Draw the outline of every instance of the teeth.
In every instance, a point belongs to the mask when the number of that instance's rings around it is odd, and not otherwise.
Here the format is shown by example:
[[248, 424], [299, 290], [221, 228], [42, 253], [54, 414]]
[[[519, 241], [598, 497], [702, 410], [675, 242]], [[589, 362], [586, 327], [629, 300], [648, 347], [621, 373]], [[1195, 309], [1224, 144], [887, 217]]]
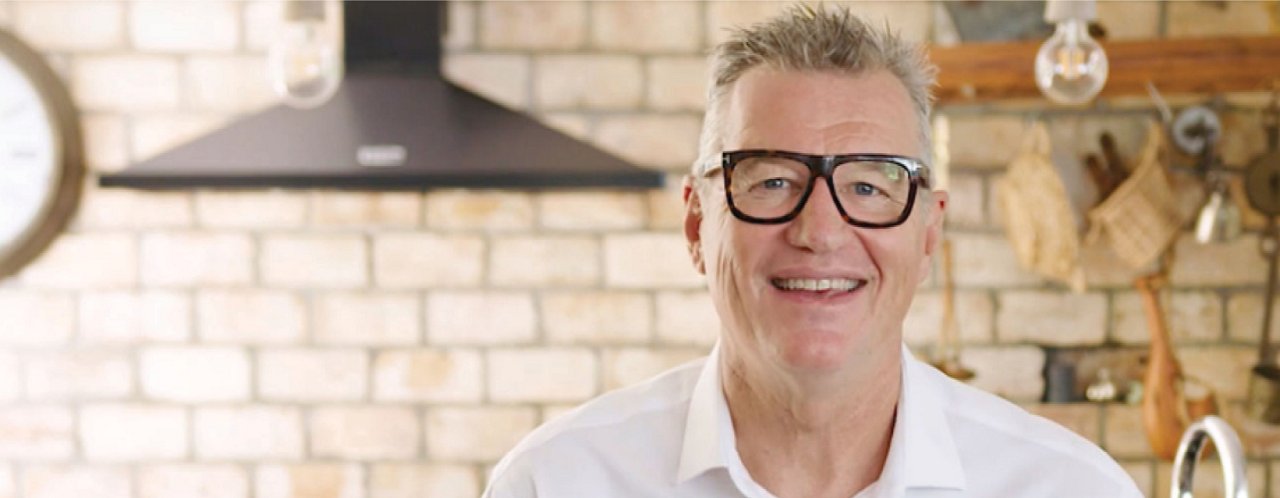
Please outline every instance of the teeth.
[[775, 286], [785, 290], [826, 291], [832, 290], [843, 291], [851, 291], [861, 286], [862, 281], [840, 278], [831, 278], [811, 279], [792, 278], [788, 279], [774, 279], [773, 282]]

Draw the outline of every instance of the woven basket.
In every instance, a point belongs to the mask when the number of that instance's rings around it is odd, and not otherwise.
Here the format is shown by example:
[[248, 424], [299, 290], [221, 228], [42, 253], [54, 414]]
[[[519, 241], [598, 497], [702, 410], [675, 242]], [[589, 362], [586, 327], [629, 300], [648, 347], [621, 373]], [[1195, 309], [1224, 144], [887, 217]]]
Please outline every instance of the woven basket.
[[1144, 267], [1153, 262], [1176, 237], [1184, 221], [1174, 192], [1170, 185], [1165, 166], [1168, 156], [1164, 135], [1159, 124], [1153, 122], [1148, 129], [1146, 142], [1138, 163], [1132, 174], [1105, 200], [1089, 211], [1090, 230], [1086, 238], [1088, 244], [1105, 243], [1127, 264], [1135, 269]]
[[1043, 123], [1036, 123], [1030, 129], [1006, 174], [995, 182], [996, 202], [1000, 205], [1005, 231], [1021, 266], [1038, 274], [1064, 283], [1078, 292], [1084, 289], [1084, 275], [1079, 263], [1079, 238], [1071, 203], [1062, 180], [1050, 159], [1050, 139]]

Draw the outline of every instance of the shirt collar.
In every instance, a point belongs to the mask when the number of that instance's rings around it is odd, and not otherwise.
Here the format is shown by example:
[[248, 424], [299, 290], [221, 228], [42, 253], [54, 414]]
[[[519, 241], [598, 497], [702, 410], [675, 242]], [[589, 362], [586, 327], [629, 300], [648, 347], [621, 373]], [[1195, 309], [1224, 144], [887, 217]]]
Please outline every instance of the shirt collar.
[[[915, 359], [904, 344], [902, 348], [902, 387], [887, 461], [880, 478], [880, 484], [894, 496], [900, 496], [906, 488], [941, 488], [964, 489], [965, 480], [960, 460], [941, 399], [943, 395], [940, 379], [923, 364]], [[685, 428], [682, 450], [677, 468], [676, 483], [682, 483], [715, 468], [730, 468], [731, 464], [741, 465], [720, 375], [718, 342], [704, 364], [691, 394]]]

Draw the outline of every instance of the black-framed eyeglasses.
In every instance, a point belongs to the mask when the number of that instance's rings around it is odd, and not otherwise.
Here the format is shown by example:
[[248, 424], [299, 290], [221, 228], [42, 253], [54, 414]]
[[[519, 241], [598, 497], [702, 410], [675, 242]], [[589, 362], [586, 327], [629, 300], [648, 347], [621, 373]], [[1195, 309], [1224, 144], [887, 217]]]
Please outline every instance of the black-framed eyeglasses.
[[840, 215], [850, 225], [867, 228], [886, 228], [900, 225], [909, 217], [920, 186], [928, 186], [929, 170], [922, 161], [904, 156], [871, 153], [855, 154], [816, 155], [777, 150], [751, 149], [722, 152], [721, 164], [727, 200], [733, 215], [742, 221], [761, 224], [775, 224], [789, 222], [799, 215], [811, 194], [818, 177], [824, 178]]

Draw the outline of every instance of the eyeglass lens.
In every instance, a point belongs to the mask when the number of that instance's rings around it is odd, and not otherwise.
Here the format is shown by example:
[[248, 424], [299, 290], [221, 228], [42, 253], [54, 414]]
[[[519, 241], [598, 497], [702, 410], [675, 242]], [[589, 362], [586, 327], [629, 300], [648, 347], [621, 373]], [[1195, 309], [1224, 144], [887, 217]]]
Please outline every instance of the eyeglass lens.
[[[811, 180], [812, 172], [805, 163], [782, 157], [767, 156], [742, 158], [731, 171], [730, 192], [735, 207], [744, 214], [753, 218], [772, 219], [785, 217], [799, 208]], [[838, 165], [834, 170], [832, 180], [836, 199], [849, 217], [859, 221], [876, 224], [892, 222], [901, 218], [908, 203], [912, 185], [908, 170], [901, 165], [888, 161], [853, 161]]]

